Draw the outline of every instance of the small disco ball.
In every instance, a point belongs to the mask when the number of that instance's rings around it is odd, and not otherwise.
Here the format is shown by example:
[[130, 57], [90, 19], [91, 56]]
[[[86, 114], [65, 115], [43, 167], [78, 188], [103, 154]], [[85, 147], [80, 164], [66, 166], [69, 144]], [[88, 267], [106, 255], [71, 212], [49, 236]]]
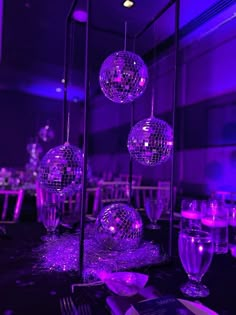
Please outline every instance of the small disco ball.
[[160, 119], [154, 117], [150, 117], [150, 118], [139, 121], [131, 130], [128, 137], [128, 144], [127, 144], [129, 152], [132, 158], [141, 164], [147, 166], [154, 166], [162, 163], [168, 160], [172, 152], [173, 146], [173, 131], [171, 127], [164, 121]]
[[39, 181], [42, 187], [48, 191], [52, 193], [56, 193], [62, 196], [70, 196], [77, 192], [81, 187], [82, 168], [83, 162], [83, 157], [82, 153], [80, 149], [67, 143], [66, 144], [50, 149], [43, 158], [40, 164], [39, 169]]
[[110, 204], [104, 207], [98, 216], [96, 222], [96, 237], [97, 241], [101, 244], [103, 248], [112, 250], [125, 251], [123, 250], [133, 249], [138, 247], [140, 243], [142, 235], [142, 227], [143, 225], [141, 217], [137, 211], [129, 205], [121, 203], [113, 203], [115, 204]]
[[42, 146], [38, 143], [29, 143], [26, 148], [28, 153], [29, 153], [31, 157], [36, 158], [38, 158], [41, 154], [43, 151], [43, 150]]
[[142, 59], [137, 55], [131, 52], [127, 51], [120, 51], [112, 54], [106, 58], [101, 67], [99, 77], [100, 85], [103, 92], [106, 97], [112, 101], [116, 103], [126, 103], [134, 101], [137, 97], [141, 96], [146, 88], [148, 80], [148, 71], [146, 66]]
[[55, 134], [52, 128], [47, 124], [48, 125], [46, 125], [40, 129], [38, 134], [42, 141], [47, 142], [51, 141], [54, 138]]

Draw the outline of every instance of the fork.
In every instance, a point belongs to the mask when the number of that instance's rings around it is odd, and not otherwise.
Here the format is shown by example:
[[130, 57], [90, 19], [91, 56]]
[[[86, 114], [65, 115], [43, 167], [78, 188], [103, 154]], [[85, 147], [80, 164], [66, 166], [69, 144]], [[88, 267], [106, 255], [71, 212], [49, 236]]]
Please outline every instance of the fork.
[[62, 315], [80, 315], [77, 310], [75, 305], [71, 297], [69, 297], [71, 296], [60, 299], [60, 307]]

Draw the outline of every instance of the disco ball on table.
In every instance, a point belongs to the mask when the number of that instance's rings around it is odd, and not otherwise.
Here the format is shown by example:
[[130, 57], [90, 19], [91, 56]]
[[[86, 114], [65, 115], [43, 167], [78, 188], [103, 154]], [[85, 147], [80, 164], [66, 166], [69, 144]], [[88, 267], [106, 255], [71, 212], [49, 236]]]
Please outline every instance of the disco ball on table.
[[110, 204], [104, 207], [98, 216], [96, 222], [96, 231], [95, 235], [96, 239], [104, 249], [123, 251], [136, 248], [139, 246], [142, 236], [142, 231], [143, 225], [141, 217], [139, 213], [135, 209], [130, 206], [126, 204], [120, 203], [113, 203], [115, 204]]
[[155, 117], [151, 117], [140, 121], [135, 125], [134, 125], [129, 134], [127, 147], [132, 158], [141, 164], [147, 166], [154, 166], [162, 163], [168, 160], [171, 155], [173, 147], [173, 131], [171, 127], [164, 121]]
[[148, 71], [146, 66], [142, 59], [137, 55], [132, 52], [126, 51], [120, 51], [112, 54], [106, 58], [101, 67], [99, 75], [99, 78], [101, 89], [106, 97], [112, 101], [116, 103], [126, 103], [134, 101], [137, 97], [141, 96], [146, 88], [148, 80]]
[[49, 124], [46, 124], [44, 127], [40, 128], [39, 133], [38, 133], [40, 138], [41, 138], [42, 141], [47, 142], [51, 141], [55, 136], [54, 130], [51, 128]]
[[82, 170], [83, 162], [83, 155], [80, 149], [67, 143], [53, 148], [49, 150], [43, 158], [40, 164], [39, 169], [39, 181], [42, 187], [51, 193], [55, 193], [64, 196], [70, 196], [77, 192], [81, 187]]

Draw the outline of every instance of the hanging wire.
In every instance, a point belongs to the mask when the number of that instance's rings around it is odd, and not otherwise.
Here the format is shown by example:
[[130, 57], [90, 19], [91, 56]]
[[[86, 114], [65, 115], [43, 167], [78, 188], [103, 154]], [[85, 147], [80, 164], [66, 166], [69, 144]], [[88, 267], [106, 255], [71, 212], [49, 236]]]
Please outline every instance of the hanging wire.
[[155, 90], [153, 85], [152, 89], [152, 93], [151, 104], [151, 118], [155, 117], [154, 116], [154, 109], [155, 95]]
[[69, 108], [67, 116], [67, 129], [66, 142], [69, 143], [70, 133], [70, 105]]
[[126, 51], [127, 41], [127, 21], [125, 21], [125, 28], [124, 41], [124, 51]]

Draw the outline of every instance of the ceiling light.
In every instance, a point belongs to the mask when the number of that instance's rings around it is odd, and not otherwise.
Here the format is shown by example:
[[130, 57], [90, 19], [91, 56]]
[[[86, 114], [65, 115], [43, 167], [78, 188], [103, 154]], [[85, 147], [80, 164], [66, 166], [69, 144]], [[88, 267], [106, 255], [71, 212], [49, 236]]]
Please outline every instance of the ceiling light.
[[134, 6], [135, 2], [131, 0], [127, 0], [123, 1], [123, 6], [127, 8], [130, 8]]
[[79, 10], [75, 10], [73, 13], [73, 19], [81, 23], [83, 23], [87, 22], [88, 16], [87, 12], [83, 10], [77, 9]]

